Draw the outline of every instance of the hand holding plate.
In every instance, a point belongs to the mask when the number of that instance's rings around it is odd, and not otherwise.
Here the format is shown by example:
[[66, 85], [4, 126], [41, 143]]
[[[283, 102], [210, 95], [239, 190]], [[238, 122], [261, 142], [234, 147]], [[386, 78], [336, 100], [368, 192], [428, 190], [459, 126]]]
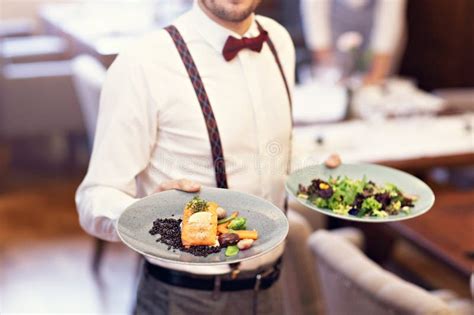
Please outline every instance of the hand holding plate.
[[337, 168], [341, 163], [341, 159], [339, 155], [337, 154], [331, 154], [326, 160], [324, 163], [326, 167], [330, 168], [331, 169]]
[[161, 192], [163, 191], [175, 189], [187, 192], [196, 192], [200, 191], [201, 187], [201, 185], [200, 184], [190, 180], [186, 179], [182, 179], [178, 180], [173, 180], [162, 182], [157, 189], [156, 192]]

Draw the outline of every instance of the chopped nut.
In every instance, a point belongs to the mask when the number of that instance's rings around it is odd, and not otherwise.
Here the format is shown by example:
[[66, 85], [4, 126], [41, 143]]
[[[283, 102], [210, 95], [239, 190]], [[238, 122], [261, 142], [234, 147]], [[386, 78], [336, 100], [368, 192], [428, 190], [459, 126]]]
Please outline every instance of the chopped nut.
[[222, 219], [226, 217], [227, 215], [226, 210], [221, 207], [218, 207], [216, 210], [216, 214], [217, 212], [218, 219]]
[[242, 239], [237, 243], [237, 247], [241, 250], [245, 250], [250, 248], [251, 247], [252, 247], [254, 240], [250, 239]]

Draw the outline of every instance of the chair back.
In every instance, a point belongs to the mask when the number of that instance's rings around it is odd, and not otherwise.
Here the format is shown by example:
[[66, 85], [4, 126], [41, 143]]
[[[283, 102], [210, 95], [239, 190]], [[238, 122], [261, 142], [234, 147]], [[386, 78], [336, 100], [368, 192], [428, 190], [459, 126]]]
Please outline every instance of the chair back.
[[281, 282], [285, 285], [284, 300], [285, 309], [287, 314], [310, 314], [317, 315], [324, 314], [322, 306], [318, 283], [318, 279], [313, 267], [314, 265], [313, 258], [311, 254], [304, 245], [307, 241], [312, 232], [312, 228], [306, 219], [299, 213], [290, 208], [287, 214], [289, 225], [289, 232], [286, 241], [286, 249], [284, 255], [284, 262]]
[[70, 61], [50, 61], [48, 62], [40, 62], [4, 65], [0, 70], [0, 133], [7, 138], [14, 137], [49, 135], [61, 133], [80, 133], [84, 130], [76, 95], [72, 82], [71, 65]]
[[423, 289], [407, 282], [384, 270], [368, 258], [353, 245], [341, 237], [324, 230], [320, 230], [312, 234], [308, 243], [315, 257], [316, 268], [319, 275], [322, 292], [324, 298], [327, 315], [377, 315], [382, 314], [405, 315], [443, 315], [452, 314], [447, 304]]

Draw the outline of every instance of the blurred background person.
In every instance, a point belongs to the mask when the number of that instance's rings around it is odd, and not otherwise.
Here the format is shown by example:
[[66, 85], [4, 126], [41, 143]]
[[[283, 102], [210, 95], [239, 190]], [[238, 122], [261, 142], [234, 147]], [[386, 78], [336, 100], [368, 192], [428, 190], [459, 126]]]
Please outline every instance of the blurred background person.
[[[363, 72], [363, 84], [378, 84], [397, 67], [403, 49], [403, 36], [405, 25], [405, 0], [301, 0], [301, 12], [306, 43], [311, 51], [314, 64], [318, 66], [335, 66], [341, 68], [343, 74], [347, 75], [353, 71]], [[347, 58], [351, 59], [348, 66]]]

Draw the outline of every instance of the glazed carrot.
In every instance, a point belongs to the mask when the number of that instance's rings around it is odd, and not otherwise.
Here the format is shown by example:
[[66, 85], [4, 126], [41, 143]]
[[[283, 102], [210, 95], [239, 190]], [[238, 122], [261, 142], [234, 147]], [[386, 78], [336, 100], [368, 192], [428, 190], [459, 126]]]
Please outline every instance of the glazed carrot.
[[225, 222], [227, 223], [219, 224], [217, 227], [217, 232], [218, 234], [222, 234], [229, 233], [229, 230], [227, 228], [228, 224], [230, 224], [230, 222]]
[[231, 232], [234, 233], [238, 235], [240, 239], [251, 239], [255, 240], [258, 239], [258, 232], [255, 230], [235, 230]]

